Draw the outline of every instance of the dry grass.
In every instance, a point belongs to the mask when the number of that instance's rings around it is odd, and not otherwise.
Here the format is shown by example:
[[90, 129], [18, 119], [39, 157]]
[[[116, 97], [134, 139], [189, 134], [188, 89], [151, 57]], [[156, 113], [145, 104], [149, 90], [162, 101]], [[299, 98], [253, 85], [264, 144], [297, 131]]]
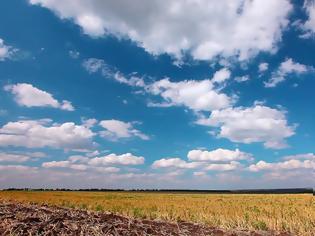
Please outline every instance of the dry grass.
[[202, 223], [215, 227], [227, 229], [253, 229], [285, 231], [289, 231], [298, 235], [315, 235], [315, 197], [309, 194], [288, 195], [284, 194], [278, 195], [249, 195], [243, 194], [239, 195], [217, 194], [189, 194], [167, 193], [145, 193], [123, 192], [44, 192], [2, 191], [0, 194], [0, 199], [5, 200], [32, 203], [43, 203], [51, 205], [56, 205], [74, 208], [88, 209], [98, 211], [108, 211], [136, 218], [159, 219], [171, 221], [179, 221], [181, 220]]
[[165, 221], [141, 219], [134, 219], [110, 213], [71, 209], [63, 207], [40, 205], [36, 204], [10, 203], [0, 202], [0, 235], [4, 236], [23, 235], [27, 236], [36, 235], [61, 235], [65, 236], [82, 235], [97, 236], [106, 235], [119, 236], [117, 235], [136, 236], [204, 236], [209, 235], [224, 236], [278, 236], [293, 236], [289, 233], [269, 231], [252, 231], [226, 230], [210, 227], [200, 224], [190, 223], [184, 222], [172, 223]]

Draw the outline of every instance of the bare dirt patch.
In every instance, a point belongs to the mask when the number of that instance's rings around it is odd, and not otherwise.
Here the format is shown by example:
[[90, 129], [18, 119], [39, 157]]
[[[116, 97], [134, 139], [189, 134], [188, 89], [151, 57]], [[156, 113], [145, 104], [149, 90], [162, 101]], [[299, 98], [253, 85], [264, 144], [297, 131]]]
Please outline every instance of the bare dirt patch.
[[15, 203], [8, 203], [0, 202], [0, 235], [116, 235], [126, 235], [130, 236], [145, 235], [187, 235], [200, 236], [207, 235], [238, 236], [271, 236], [275, 235], [280, 236], [289, 236], [289, 233], [282, 233], [271, 231], [228, 231], [215, 228], [211, 228], [203, 225], [185, 222], [171, 223], [162, 221], [133, 219], [109, 213], [102, 213], [57, 207], [53, 207], [45, 205], [35, 205]]

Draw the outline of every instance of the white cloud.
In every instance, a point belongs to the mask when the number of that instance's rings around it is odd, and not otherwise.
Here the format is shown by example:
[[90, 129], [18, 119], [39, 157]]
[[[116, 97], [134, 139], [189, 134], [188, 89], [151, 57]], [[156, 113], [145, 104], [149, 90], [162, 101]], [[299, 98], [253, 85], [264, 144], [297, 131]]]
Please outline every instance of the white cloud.
[[[252, 155], [248, 153], [242, 152], [237, 149], [235, 151], [231, 150], [218, 148], [218, 149], [212, 151], [194, 150], [189, 151], [187, 155], [189, 161], [188, 162], [179, 158], [163, 158], [159, 160], [154, 161], [152, 165], [153, 169], [165, 168], [182, 169], [200, 169], [192, 173], [196, 176], [205, 176], [207, 171], [226, 171], [239, 170], [243, 168], [243, 165], [238, 161], [252, 161], [253, 159]], [[227, 163], [221, 163], [225, 161]]]
[[0, 162], [15, 162], [20, 163], [25, 162], [31, 159], [30, 158], [30, 157], [26, 155], [10, 153], [0, 153]]
[[144, 134], [140, 131], [134, 128], [132, 123], [130, 122], [125, 122], [117, 120], [111, 119], [113, 120], [103, 120], [99, 123], [105, 130], [99, 132], [101, 137], [111, 140], [115, 141], [119, 139], [124, 138], [138, 137], [141, 139], [145, 140], [149, 140], [149, 136], [148, 136]]
[[61, 102], [57, 101], [51, 94], [45, 91], [39, 89], [30, 84], [23, 83], [20, 83], [12, 85], [7, 85], [3, 88], [7, 91], [11, 92], [14, 96], [15, 101], [21, 106], [32, 107], [51, 107], [69, 111], [74, 111], [74, 107], [72, 105], [70, 101], [64, 100]]
[[109, 165], [113, 165], [111, 164], [118, 165], [139, 165], [143, 164], [145, 160], [144, 157], [140, 156], [136, 156], [130, 153], [125, 153], [127, 154], [116, 155], [118, 154], [111, 154], [101, 157], [97, 157], [90, 159], [91, 160], [87, 163], [90, 165], [96, 166]]
[[88, 119], [84, 119], [83, 117], [82, 122], [82, 124], [88, 128], [92, 128], [96, 123], [97, 125], [98, 120], [97, 120], [94, 118]]
[[300, 36], [303, 38], [309, 38], [314, 37], [315, 29], [315, 4], [313, 0], [305, 0], [304, 8], [306, 12], [308, 18], [307, 19], [303, 24], [299, 24], [300, 28], [304, 31], [304, 34]]
[[88, 167], [86, 165], [82, 164], [72, 164], [68, 167], [71, 169], [82, 171], [88, 170], [87, 169]]
[[157, 160], [152, 164], [152, 168], [156, 169], [165, 168], [186, 169], [191, 169], [202, 168], [203, 171], [199, 171], [193, 173], [196, 176], [206, 175], [204, 171], [230, 171], [238, 169], [240, 169], [242, 166], [239, 162], [233, 161], [229, 163], [221, 164], [223, 163], [217, 164], [218, 163], [212, 164], [208, 164], [204, 162], [187, 162], [179, 158], [162, 158], [164, 159]]
[[299, 63], [294, 62], [291, 57], [290, 59], [287, 59], [283, 62], [281, 64], [279, 68], [279, 73], [287, 74], [292, 73], [302, 73], [307, 71], [307, 66], [303, 65]]
[[266, 106], [258, 105], [254, 105], [253, 107], [245, 108], [241, 107], [222, 109], [224, 110], [216, 110], [212, 112], [209, 118], [200, 117], [200, 119], [195, 123], [201, 125], [221, 128], [217, 137], [226, 138], [234, 142], [243, 143], [263, 142], [265, 147], [269, 148], [278, 149], [283, 148], [287, 146], [285, 139], [295, 134], [295, 126], [289, 126], [284, 111], [271, 108]]
[[281, 162], [269, 163], [264, 161], [260, 161], [257, 163], [249, 166], [249, 170], [254, 172], [263, 171], [269, 171], [267, 170], [274, 171], [286, 170], [301, 169], [314, 169], [315, 171], [315, 160], [306, 160], [302, 161], [300, 160], [292, 159], [287, 161]]
[[34, 160], [39, 158], [46, 157], [46, 154], [41, 152], [4, 152], [0, 152], [0, 162], [8, 162], [21, 163], [26, 162], [33, 159]]
[[264, 82], [265, 87], [269, 88], [272, 87], [276, 87], [278, 83], [282, 82], [287, 79], [287, 76], [292, 75], [299, 75], [307, 72], [313, 70], [313, 68], [309, 66], [304, 65], [299, 63], [294, 62], [291, 58], [288, 58], [280, 64], [280, 65], [276, 71], [272, 73], [272, 77], [266, 82]]
[[292, 8], [289, 0], [236, 0], [232, 1], [228, 0], [215, 1], [201, 0], [197, 1], [191, 0], [186, 1], [172, 0], [166, 4], [162, 1], [156, 0], [151, 1], [137, 0], [132, 2], [125, 0], [111, 0], [107, 1], [97, 0], [86, 1], [82, 0], [66, 0], [62, 1], [54, 0], [28, 0], [32, 4], [36, 4], [54, 11], [62, 19], [71, 19], [83, 29], [84, 33], [94, 37], [113, 35], [119, 38], [128, 38], [151, 54], [156, 55], [167, 53], [179, 60], [188, 53], [196, 60], [211, 60], [218, 56], [227, 57], [236, 56], [240, 60], [246, 60], [261, 51], [272, 52], [277, 48], [277, 43], [281, 40], [282, 34], [288, 23], [288, 16]]
[[291, 155], [283, 157], [284, 160], [290, 160], [294, 159], [301, 160], [314, 160], [315, 162], [315, 154], [311, 153], [307, 153], [303, 154]]
[[214, 83], [222, 83], [231, 77], [231, 72], [226, 68], [224, 68], [220, 70], [215, 72], [215, 73], [211, 81]]
[[269, 64], [265, 62], [264, 63], [260, 63], [258, 67], [259, 72], [262, 73], [268, 70], [269, 66]]
[[94, 170], [98, 171], [96, 172], [107, 173], [115, 173], [120, 171], [120, 168], [114, 167], [94, 167]]
[[210, 164], [205, 167], [205, 170], [216, 171], [228, 171], [237, 170], [242, 168], [242, 166], [239, 162], [233, 161], [229, 162], [231, 163], [225, 164]]
[[78, 155], [73, 155], [69, 157], [68, 160], [70, 163], [88, 163], [90, 159], [89, 157]]
[[3, 39], [0, 38], [0, 61], [3, 61], [12, 57], [14, 53], [18, 52], [16, 51], [18, 50], [14, 48], [5, 44]]
[[199, 81], [195, 80], [186, 80], [178, 82], [172, 82], [167, 78], [160, 80], [153, 83], [146, 88], [147, 92], [148, 92], [154, 95], [158, 95], [162, 97], [164, 101], [161, 103], [150, 103], [151, 106], [160, 106], [164, 107], [171, 106], [185, 106], [193, 110], [198, 111], [212, 111], [212, 110], [225, 108], [234, 103], [233, 98], [231, 98], [225, 94], [220, 92], [215, 89], [213, 84], [211, 80], [203, 80]]
[[243, 152], [238, 149], [234, 150], [231, 150], [219, 148], [212, 151], [193, 150], [189, 151], [187, 156], [190, 161], [196, 161], [217, 162], [228, 162], [233, 161], [248, 160], [252, 160], [253, 158], [251, 154]]
[[42, 165], [43, 167], [48, 168], [60, 167], [64, 168], [65, 167], [69, 167], [71, 162], [67, 161], [52, 161], [50, 162], [44, 162]]
[[75, 150], [79, 150], [89, 148], [93, 146], [92, 139], [94, 134], [91, 130], [86, 127], [74, 124], [73, 122], [69, 122], [61, 124], [49, 124], [52, 122], [48, 120], [22, 120], [15, 122], [10, 122], [4, 125], [0, 130], [0, 146], [18, 146], [32, 148], [38, 148], [47, 147], [67, 149]]
[[53, 161], [49, 162], [44, 162], [42, 165], [42, 167], [47, 168], [65, 168], [74, 170], [79, 171], [94, 171], [106, 173], [112, 173], [119, 172], [120, 170], [119, 168], [113, 167], [94, 167], [89, 165], [83, 164], [75, 164], [69, 161]]
[[157, 96], [159, 96], [164, 100], [161, 102], [153, 102], [151, 101], [146, 104], [150, 107], [160, 107], [185, 106], [196, 111], [210, 111], [215, 109], [219, 109], [227, 107], [234, 103], [235, 98], [227, 95], [220, 91], [222, 88], [216, 88], [216, 87], [231, 77], [231, 72], [225, 68], [215, 72], [212, 79], [207, 79], [199, 81], [195, 80], [186, 80], [178, 82], [173, 82], [166, 78], [146, 84], [143, 78], [132, 74], [127, 76], [107, 65], [102, 59], [91, 58], [84, 61], [83, 65], [90, 73], [101, 72], [103, 76], [114, 80], [120, 83], [128, 85], [128, 86], [140, 88], [142, 93], [146, 93]]
[[179, 158], [162, 158], [162, 159], [154, 161], [153, 165], [152, 163], [152, 168], [156, 169], [161, 168], [176, 168], [189, 169], [193, 169], [202, 165], [204, 163], [194, 162], [187, 162]]
[[127, 153], [119, 155], [113, 153], [102, 157], [97, 157], [91, 158], [87, 156], [75, 155], [71, 156], [66, 160], [58, 161], [44, 162], [41, 167], [48, 168], [66, 168], [81, 171], [87, 171], [108, 173], [112, 173], [119, 172], [120, 168], [109, 166], [112, 165], [128, 166], [131, 165], [140, 165], [144, 163], [145, 159], [141, 156], [136, 156], [130, 153]]
[[281, 158], [284, 161], [272, 162], [267, 162], [262, 160], [256, 163], [249, 166], [248, 170], [252, 172], [263, 172], [265, 176], [271, 180], [280, 179], [284, 180], [298, 178], [304, 178], [306, 177], [311, 179], [315, 172], [315, 155], [312, 153], [306, 153], [302, 154], [299, 154], [286, 156]]
[[132, 87], [145, 87], [145, 83], [143, 79], [138, 77], [134, 75], [129, 76], [128, 78], [116, 69], [106, 64], [104, 60], [95, 58], [91, 58], [84, 60], [82, 64], [85, 69], [90, 73], [94, 73], [99, 72], [105, 77], [111, 79], [112, 79], [122, 84], [125, 84]]
[[59, 104], [60, 109], [69, 111], [73, 111], [75, 110], [74, 107], [73, 107], [71, 102], [66, 100], [63, 100], [62, 103]]
[[95, 58], [90, 58], [83, 61], [82, 66], [90, 73], [95, 73], [101, 70], [106, 69], [107, 65], [104, 60]]
[[143, 79], [136, 76], [130, 76], [130, 78], [126, 78], [124, 75], [119, 72], [116, 72], [113, 78], [120, 83], [128, 85], [134, 87], [145, 87], [145, 83]]
[[243, 76], [241, 76], [235, 77], [235, 81], [239, 83], [241, 83], [249, 80], [251, 78], [247, 75]]
[[28, 171], [34, 171], [38, 169], [37, 167], [33, 167], [21, 165], [0, 165], [0, 170], [3, 171], [11, 171], [9, 172], [14, 171], [26, 173], [24, 172]]
[[[86, 156], [89, 157], [94, 157], [99, 155], [101, 153], [97, 150], [96, 150], [94, 151], [93, 151], [86, 153]], [[105, 153], [103, 152], [108, 152], [108, 150], [105, 150], [101, 152]]]

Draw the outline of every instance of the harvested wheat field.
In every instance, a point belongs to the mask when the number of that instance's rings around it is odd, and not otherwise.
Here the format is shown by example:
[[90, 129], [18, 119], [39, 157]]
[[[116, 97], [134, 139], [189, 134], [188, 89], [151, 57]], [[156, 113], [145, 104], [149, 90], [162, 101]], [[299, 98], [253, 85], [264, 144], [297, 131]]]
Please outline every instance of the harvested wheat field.
[[292, 234], [286, 233], [281, 233], [270, 231], [252, 231], [230, 230], [224, 230], [212, 228], [197, 224], [183, 222], [171, 223], [160, 221], [133, 219], [110, 213], [100, 213], [57, 207], [51, 207], [44, 205], [32, 205], [13, 203], [0, 203], [0, 231], [1, 235], [131, 235], [193, 235], [197, 236], [208, 235], [238, 235], [273, 236], [271, 235], [288, 236]]
[[[308, 236], [315, 235], [315, 198], [310, 194], [298, 194], [294, 195], [282, 194], [275, 195], [271, 194], [266, 195], [262, 194], [195, 194], [161, 193], [111, 192], [65, 192], [49, 191], [45, 192], [27, 191], [0, 191], [2, 230], [31, 230], [35, 231], [42, 227], [45, 230], [59, 230], [66, 233], [76, 229], [86, 235], [95, 234], [106, 234], [107, 230], [114, 235], [138, 235], [133, 230], [140, 235], [264, 235], [279, 235], [281, 231], [283, 235], [304, 235]], [[50, 229], [52, 223], [47, 223], [52, 221], [56, 228]], [[12, 204], [4, 204], [8, 201]]]

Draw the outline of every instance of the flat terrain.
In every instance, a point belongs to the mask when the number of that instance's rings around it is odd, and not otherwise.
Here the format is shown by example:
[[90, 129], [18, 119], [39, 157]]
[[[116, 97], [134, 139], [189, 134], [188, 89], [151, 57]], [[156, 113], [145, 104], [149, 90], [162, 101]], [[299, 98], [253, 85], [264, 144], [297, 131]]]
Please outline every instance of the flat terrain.
[[204, 236], [202, 235], [239, 236], [289, 236], [289, 233], [281, 233], [270, 231], [257, 231], [225, 230], [207, 227], [203, 225], [184, 222], [172, 223], [160, 221], [133, 219], [109, 213], [103, 213], [90, 212], [83, 210], [78, 210], [66, 208], [54, 207], [15, 203], [0, 203], [0, 235], [78, 235], [124, 235], [128, 236], [145, 235], [157, 235], [162, 236], [171, 235]]
[[[103, 229], [105, 227], [95, 225], [95, 222], [103, 222], [97, 215], [103, 212], [110, 212], [115, 214], [102, 214], [113, 216], [115, 220], [105, 224], [113, 225], [118, 218], [122, 223], [116, 230], [131, 220], [136, 228], [148, 224], [147, 228], [154, 227], [156, 220], [164, 222], [164, 223], [156, 228], [174, 229], [165, 235], [193, 235], [193, 232], [199, 232], [198, 235], [234, 235], [247, 235], [234, 232], [246, 232], [241, 230], [246, 230], [248, 236], [251, 231], [265, 231], [265, 235], [278, 235], [274, 232], [289, 232], [294, 235], [315, 235], [315, 198], [309, 194], [285, 195], [267, 195], [259, 194], [255, 195], [235, 194], [194, 194], [158, 193], [112, 192], [48, 192], [0, 191], [0, 202], [7, 213], [1, 213], [3, 217], [15, 211], [20, 212], [22, 219], [30, 217], [22, 214], [24, 208], [26, 212], [37, 212], [37, 218], [42, 216], [38, 212], [46, 212], [37, 204], [45, 204], [48, 210], [49, 206], [60, 206], [65, 208], [50, 208], [69, 214], [67, 222], [77, 222], [77, 215], [83, 214], [80, 225], [89, 224]], [[54, 210], [49, 210], [46, 216], [47, 220], [52, 218]], [[224, 229], [226, 233], [213, 234], [212, 230]], [[187, 222], [198, 223], [199, 227], [186, 223], [178, 223], [183, 221]], [[11, 219], [12, 226], [20, 221], [16, 219]], [[94, 211], [99, 213], [87, 213], [86, 210]], [[62, 221], [68, 217], [61, 214]], [[73, 210], [69, 211], [68, 208], [79, 209], [81, 211]], [[84, 214], [93, 214], [92, 218], [84, 215]], [[154, 235], [163, 235], [160, 231]], [[15, 203], [8, 206], [6, 202]], [[34, 202], [38, 205], [27, 205]], [[171, 222], [179, 224], [166, 223], [163, 221]], [[151, 234], [154, 234], [154, 228]]]

